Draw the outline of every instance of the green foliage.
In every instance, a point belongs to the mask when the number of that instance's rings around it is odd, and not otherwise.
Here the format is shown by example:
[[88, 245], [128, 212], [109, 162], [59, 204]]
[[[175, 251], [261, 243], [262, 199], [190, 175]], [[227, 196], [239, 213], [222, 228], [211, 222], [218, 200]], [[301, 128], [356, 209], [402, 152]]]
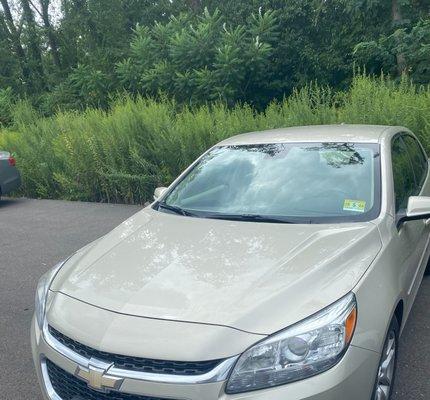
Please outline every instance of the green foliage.
[[223, 103], [195, 107], [181, 106], [172, 101], [124, 97], [114, 103], [109, 111], [89, 109], [80, 113], [72, 112], [61, 112], [50, 118], [35, 118], [35, 113], [28, 110], [28, 103], [19, 104], [14, 131], [0, 131], [0, 148], [15, 152], [23, 178], [22, 194], [33, 197], [58, 198], [76, 200], [137, 203], [142, 203], [151, 199], [154, 188], [159, 185], [167, 185], [198, 156], [212, 145], [225, 138], [243, 132], [299, 125], [341, 123], [355, 123], [401, 125], [407, 126], [417, 134], [430, 152], [430, 90], [425, 88], [418, 89], [405, 78], [398, 84], [385, 77], [374, 79], [362, 76], [356, 76], [350, 90], [338, 93], [327, 87], [313, 84], [296, 91], [282, 102], [272, 102], [262, 113], [247, 105], [239, 105], [229, 108]]
[[378, 2], [374, 0], [363, 0], [359, 2], [351, 0], [342, 0], [354, 11], [358, 17], [363, 13], [371, 13], [380, 12], [385, 6], [385, 27], [368, 40], [363, 39], [354, 46], [354, 56], [357, 63], [361, 65], [365, 65], [368, 71], [379, 74], [382, 70], [400, 79], [402, 74], [407, 74], [414, 82], [427, 84], [430, 80], [430, 6], [427, 0], [392, 0], [388, 2]]
[[78, 65], [70, 74], [66, 82], [66, 89], [71, 96], [77, 103], [70, 108], [78, 109], [76, 108], [98, 107], [105, 108], [107, 105], [107, 99], [111, 84], [111, 78], [100, 70], [96, 70], [92, 67], [88, 65]]
[[9, 125], [12, 121], [12, 110], [14, 101], [13, 96], [12, 90], [11, 88], [8, 88], [4, 89], [0, 89], [0, 127]]
[[410, 29], [406, 28], [398, 29], [388, 36], [382, 36], [377, 40], [359, 43], [355, 48], [354, 52], [356, 60], [361, 64], [367, 65], [369, 72], [378, 73], [382, 70], [395, 75], [396, 65], [396, 54], [402, 54], [406, 63], [405, 70], [416, 83], [428, 83], [430, 80], [430, 20], [422, 20]]
[[13, 104], [13, 107], [11, 112], [13, 128], [20, 129], [25, 129], [27, 125], [31, 125], [40, 118], [40, 114], [38, 112], [33, 106], [29, 100], [25, 99], [26, 100], [19, 100]]
[[137, 26], [130, 47], [130, 57], [118, 63], [116, 67], [116, 73], [124, 89], [137, 93], [156, 95], [160, 92], [166, 93], [183, 103], [196, 104], [220, 100], [230, 105], [242, 100], [257, 105], [264, 105], [267, 99], [261, 99], [261, 93], [268, 89], [271, 82], [266, 79], [278, 34], [279, 24], [275, 13], [270, 11], [251, 16], [246, 24], [230, 27], [217, 9], [212, 14], [206, 8], [202, 15], [193, 20], [186, 14], [171, 18], [166, 24], [157, 23], [151, 28]]
[[113, 78], [100, 70], [95, 70], [92, 66], [86, 65], [79, 65], [72, 70], [65, 82], [57, 86], [50, 92], [45, 94], [40, 98], [38, 106], [39, 111], [44, 115], [51, 115], [61, 110], [65, 111], [70, 110], [82, 110], [89, 107], [105, 109], [108, 107], [110, 99], [110, 91], [113, 85]]
[[[12, 88], [13, 96], [31, 101], [41, 114], [48, 116], [60, 111], [83, 110], [87, 107], [98, 107], [107, 110], [112, 100], [124, 92], [133, 96], [167, 96], [184, 105], [197, 106], [221, 101], [231, 108], [237, 103], [249, 104], [261, 111], [273, 100], [281, 101], [296, 88], [302, 88], [314, 81], [343, 91], [351, 83], [354, 63], [377, 75], [383, 72], [399, 79], [403, 71], [417, 84], [430, 84], [429, 25], [429, 0], [329, 0], [239, 0], [235, 1], [197, 0], [178, 1], [164, 0], [68, 0], [55, 1], [2, 0], [0, 11], [0, 89]], [[12, 22], [3, 9], [5, 3], [12, 7]], [[5, 122], [13, 120], [10, 116], [2, 117]]]

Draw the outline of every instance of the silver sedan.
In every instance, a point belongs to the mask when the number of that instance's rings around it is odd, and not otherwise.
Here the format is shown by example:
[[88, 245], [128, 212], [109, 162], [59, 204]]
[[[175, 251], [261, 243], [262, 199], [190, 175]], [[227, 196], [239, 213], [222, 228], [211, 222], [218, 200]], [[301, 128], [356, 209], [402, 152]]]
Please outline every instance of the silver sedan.
[[418, 139], [405, 127], [338, 125], [288, 128], [240, 135], [223, 141], [204, 154], [168, 188], [157, 188], [156, 201], [98, 240], [86, 246], [45, 274], [38, 284], [31, 338], [34, 362], [45, 400], [163, 400], [389, 400], [392, 396], [400, 335], [409, 315], [424, 274], [430, 272], [430, 167], [428, 157]]
[[16, 166], [16, 161], [14, 157], [9, 153], [4, 151], [0, 151], [0, 195], [6, 195], [20, 187], [21, 179], [20, 174]]

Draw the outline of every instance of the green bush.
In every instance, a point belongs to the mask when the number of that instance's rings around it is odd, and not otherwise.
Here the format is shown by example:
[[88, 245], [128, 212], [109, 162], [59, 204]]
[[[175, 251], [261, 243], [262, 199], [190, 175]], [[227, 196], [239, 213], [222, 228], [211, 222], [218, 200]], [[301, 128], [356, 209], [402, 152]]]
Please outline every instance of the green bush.
[[206, 8], [202, 15], [195, 19], [186, 14], [182, 14], [178, 17], [171, 17], [166, 24], [156, 23], [152, 28], [136, 26], [130, 47], [130, 57], [116, 64], [116, 74], [123, 89], [135, 93], [157, 95], [160, 91], [168, 94], [184, 104], [204, 104], [210, 101], [220, 101], [232, 105], [239, 101], [246, 101], [260, 107], [267, 103], [274, 95], [273, 81], [275, 49], [279, 42], [280, 17], [273, 10], [250, 15], [246, 23], [232, 26], [226, 22], [225, 18], [218, 9], [211, 14]]
[[430, 90], [426, 88], [416, 88], [404, 79], [399, 85], [384, 78], [374, 79], [357, 75], [349, 91], [337, 93], [327, 88], [313, 85], [296, 92], [281, 103], [272, 103], [261, 113], [246, 105], [229, 108], [222, 104], [194, 108], [180, 107], [173, 101], [126, 97], [116, 102], [109, 111], [90, 109], [83, 112], [60, 113], [51, 118], [39, 118], [26, 124], [22, 121], [14, 128], [19, 132], [5, 131], [0, 134], [0, 148], [15, 152], [23, 177], [22, 194], [31, 197], [58, 198], [74, 200], [141, 203], [151, 199], [154, 188], [158, 185], [167, 185], [191, 162], [205, 150], [222, 139], [241, 132], [299, 125], [346, 123], [397, 125], [407, 126], [417, 134], [430, 151]]
[[7, 88], [5, 89], [0, 89], [0, 127], [9, 125], [11, 122], [11, 113], [13, 106], [14, 101], [13, 96], [12, 90], [11, 88]]

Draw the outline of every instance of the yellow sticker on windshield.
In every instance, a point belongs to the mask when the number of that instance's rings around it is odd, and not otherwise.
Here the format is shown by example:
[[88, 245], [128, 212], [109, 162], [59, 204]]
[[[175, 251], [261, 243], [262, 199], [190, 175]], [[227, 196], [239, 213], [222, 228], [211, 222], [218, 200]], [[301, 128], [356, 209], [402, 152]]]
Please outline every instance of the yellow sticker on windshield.
[[362, 201], [346, 199], [344, 202], [343, 210], [346, 211], [351, 211], [364, 213], [366, 205], [366, 201]]

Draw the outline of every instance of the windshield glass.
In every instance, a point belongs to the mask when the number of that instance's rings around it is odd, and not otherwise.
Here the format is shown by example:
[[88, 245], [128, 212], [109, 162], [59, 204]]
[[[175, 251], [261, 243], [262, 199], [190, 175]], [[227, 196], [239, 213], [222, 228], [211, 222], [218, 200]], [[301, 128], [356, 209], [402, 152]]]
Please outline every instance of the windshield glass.
[[315, 223], [329, 221], [363, 221], [373, 219], [378, 215], [380, 204], [379, 145], [352, 143], [279, 143], [251, 145], [223, 146], [214, 148], [200, 159], [194, 166], [170, 192], [159, 208], [172, 211], [188, 211], [192, 216], [232, 219], [236, 217], [247, 219], [254, 217], [274, 217], [285, 222], [310, 222]]

